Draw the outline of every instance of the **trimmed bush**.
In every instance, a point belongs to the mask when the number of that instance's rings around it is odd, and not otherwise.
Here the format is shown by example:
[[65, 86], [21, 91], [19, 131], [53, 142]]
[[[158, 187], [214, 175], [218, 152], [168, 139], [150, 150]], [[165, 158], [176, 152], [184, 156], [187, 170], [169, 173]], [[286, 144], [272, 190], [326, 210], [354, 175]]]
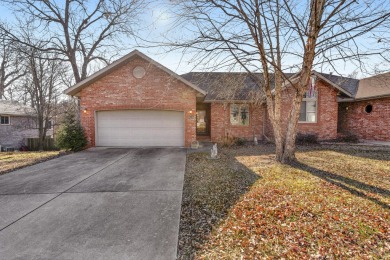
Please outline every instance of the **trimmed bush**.
[[236, 138], [235, 141], [235, 145], [240, 146], [242, 146], [246, 144], [246, 140], [243, 138]]
[[359, 138], [355, 135], [349, 133], [338, 137], [336, 140], [336, 141], [340, 142], [353, 143], [357, 143], [359, 142]]
[[296, 143], [299, 144], [318, 144], [318, 139], [317, 135], [313, 134], [304, 134], [298, 133], [296, 139]]
[[237, 137], [226, 135], [222, 140], [220, 143], [222, 147], [242, 146], [246, 145], [247, 143], [246, 139], [238, 137]]

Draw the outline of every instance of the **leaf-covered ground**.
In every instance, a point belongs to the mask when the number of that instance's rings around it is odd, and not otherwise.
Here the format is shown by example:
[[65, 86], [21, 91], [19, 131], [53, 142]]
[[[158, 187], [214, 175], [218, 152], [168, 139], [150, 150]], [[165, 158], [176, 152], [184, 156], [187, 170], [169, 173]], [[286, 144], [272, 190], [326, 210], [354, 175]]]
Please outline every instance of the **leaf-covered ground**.
[[45, 151], [41, 152], [0, 152], [0, 175], [17, 169], [31, 165], [57, 157], [62, 154], [60, 151]]
[[180, 226], [178, 258], [183, 259], [262, 259], [266, 258], [307, 259], [371, 259], [390, 259], [390, 148], [385, 148], [324, 146], [308, 147], [300, 147], [297, 156], [298, 162], [292, 165], [281, 165], [274, 162], [273, 147], [263, 145], [220, 150], [220, 160], [210, 160], [207, 153], [196, 153], [188, 155]]

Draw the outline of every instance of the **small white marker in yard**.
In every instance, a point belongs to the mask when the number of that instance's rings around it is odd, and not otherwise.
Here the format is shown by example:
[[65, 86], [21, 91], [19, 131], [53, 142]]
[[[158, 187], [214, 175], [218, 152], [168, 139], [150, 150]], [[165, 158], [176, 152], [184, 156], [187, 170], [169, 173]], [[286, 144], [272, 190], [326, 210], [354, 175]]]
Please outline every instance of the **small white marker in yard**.
[[210, 158], [213, 159], [218, 159], [218, 153], [217, 144], [216, 142], [213, 146], [213, 148], [211, 150]]

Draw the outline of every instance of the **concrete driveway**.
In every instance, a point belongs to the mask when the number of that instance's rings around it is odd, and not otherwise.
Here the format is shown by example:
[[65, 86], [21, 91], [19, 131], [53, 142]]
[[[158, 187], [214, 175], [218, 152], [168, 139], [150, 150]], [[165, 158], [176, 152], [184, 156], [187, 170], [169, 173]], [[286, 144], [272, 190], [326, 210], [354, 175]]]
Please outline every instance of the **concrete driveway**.
[[142, 149], [96, 148], [65, 156], [0, 176], [0, 258], [7, 259], [176, 259], [181, 202], [186, 156], [185, 149], [146, 148]]

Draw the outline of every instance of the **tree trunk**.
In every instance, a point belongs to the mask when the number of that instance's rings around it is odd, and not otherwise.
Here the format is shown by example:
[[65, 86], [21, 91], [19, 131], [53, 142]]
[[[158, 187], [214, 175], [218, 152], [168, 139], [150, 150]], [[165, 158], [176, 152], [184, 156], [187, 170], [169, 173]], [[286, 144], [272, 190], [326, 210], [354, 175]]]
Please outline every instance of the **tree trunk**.
[[38, 141], [39, 147], [39, 151], [43, 151], [44, 149], [44, 145], [45, 137], [43, 129], [39, 129], [39, 143]]
[[[276, 149], [275, 154], [276, 152], [276, 160], [280, 162], [281, 162], [283, 155], [284, 145], [284, 141], [282, 127], [280, 123], [281, 121], [281, 106], [279, 105], [275, 105], [279, 102], [273, 102], [271, 98], [267, 98], [267, 113], [273, 129], [275, 142]], [[275, 99], [281, 100], [280, 97], [281, 96], [280, 91], [275, 94]]]
[[302, 103], [303, 95], [302, 91], [297, 91], [295, 96], [293, 100], [293, 103], [289, 118], [286, 135], [286, 139], [285, 141], [283, 155], [280, 161], [283, 163], [289, 163], [295, 160], [296, 141], [296, 137], [298, 128], [298, 124], [300, 112], [300, 108]]

